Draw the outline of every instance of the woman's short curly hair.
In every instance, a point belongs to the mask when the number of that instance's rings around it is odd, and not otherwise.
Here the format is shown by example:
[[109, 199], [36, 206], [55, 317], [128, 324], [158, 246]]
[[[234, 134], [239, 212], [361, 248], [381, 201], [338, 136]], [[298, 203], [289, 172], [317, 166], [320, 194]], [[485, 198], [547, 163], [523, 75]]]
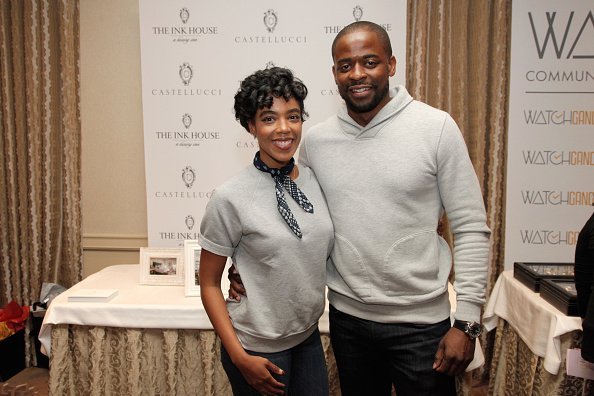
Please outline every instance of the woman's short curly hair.
[[235, 96], [234, 109], [236, 118], [245, 129], [249, 132], [249, 121], [253, 120], [258, 110], [264, 108], [270, 108], [274, 98], [283, 98], [288, 101], [289, 99], [294, 98], [300, 106], [303, 121], [308, 115], [304, 107], [304, 99], [306, 98], [308, 91], [302, 81], [295, 77], [289, 69], [278, 67], [272, 67], [265, 69], [256, 71], [241, 82], [240, 87]]

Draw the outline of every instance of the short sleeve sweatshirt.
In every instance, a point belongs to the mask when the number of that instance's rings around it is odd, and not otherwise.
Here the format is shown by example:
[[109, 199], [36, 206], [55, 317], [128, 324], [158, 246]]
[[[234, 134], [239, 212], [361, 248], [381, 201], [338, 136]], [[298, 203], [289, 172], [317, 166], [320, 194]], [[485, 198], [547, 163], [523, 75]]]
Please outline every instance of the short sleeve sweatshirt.
[[260, 171], [250, 165], [237, 175], [216, 189], [207, 205], [200, 229], [199, 242], [202, 248], [219, 255], [231, 257], [244, 283], [248, 295], [239, 302], [227, 301], [227, 308], [237, 335], [244, 348], [260, 352], [277, 352], [293, 347], [307, 338], [316, 328], [325, 306], [326, 261], [333, 246], [334, 230], [325, 200], [314, 174], [309, 168], [299, 167], [299, 177], [294, 181], [314, 206], [314, 214], [307, 213], [285, 192], [285, 198], [303, 233], [301, 240], [290, 229], [278, 211], [275, 190], [275, 183], [269, 174]]

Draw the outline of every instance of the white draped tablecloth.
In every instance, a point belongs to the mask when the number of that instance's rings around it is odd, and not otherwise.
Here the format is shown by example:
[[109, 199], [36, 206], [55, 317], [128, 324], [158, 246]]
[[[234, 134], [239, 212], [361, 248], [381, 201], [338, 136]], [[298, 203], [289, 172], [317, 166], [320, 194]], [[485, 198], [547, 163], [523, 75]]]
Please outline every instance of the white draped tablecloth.
[[[51, 352], [51, 325], [62, 324], [130, 328], [179, 329], [213, 329], [199, 297], [185, 297], [183, 285], [164, 286], [158, 285], [140, 285], [139, 280], [140, 265], [136, 264], [111, 266], [91, 275], [55, 298], [47, 310], [39, 335], [39, 339], [48, 357]], [[68, 296], [81, 289], [106, 289], [118, 289], [118, 296], [107, 302], [68, 302]], [[468, 371], [484, 365], [484, 356], [478, 341], [476, 345], [475, 358], [468, 367]], [[326, 302], [326, 309], [319, 321], [320, 333], [329, 333], [328, 302]], [[454, 290], [450, 283], [449, 288], [450, 302], [454, 313], [456, 303]], [[222, 285], [225, 294], [228, 287], [228, 281]]]
[[513, 277], [513, 271], [509, 270], [502, 273], [497, 280], [483, 315], [483, 323], [488, 332], [498, 326], [498, 317], [508, 322], [534, 354], [544, 359], [543, 366], [545, 370], [554, 375], [558, 373], [563, 359], [566, 353], [561, 347], [561, 336], [574, 331], [582, 329], [580, 317], [568, 317], [519, 281]]

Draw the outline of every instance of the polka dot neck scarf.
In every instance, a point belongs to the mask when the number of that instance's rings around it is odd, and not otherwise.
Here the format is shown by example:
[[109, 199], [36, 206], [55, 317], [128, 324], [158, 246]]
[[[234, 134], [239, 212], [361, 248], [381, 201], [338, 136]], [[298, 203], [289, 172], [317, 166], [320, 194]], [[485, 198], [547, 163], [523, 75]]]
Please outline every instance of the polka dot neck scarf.
[[305, 211], [309, 213], [314, 213], [313, 205], [309, 201], [305, 195], [297, 186], [289, 176], [295, 164], [293, 157], [290, 161], [289, 164], [281, 168], [269, 168], [260, 158], [259, 150], [255, 155], [253, 163], [256, 168], [262, 172], [269, 173], [275, 182], [275, 186], [278, 211], [292, 231], [297, 237], [302, 238], [302, 233], [299, 226], [286, 201], [284, 196], [283, 187], [299, 205]]

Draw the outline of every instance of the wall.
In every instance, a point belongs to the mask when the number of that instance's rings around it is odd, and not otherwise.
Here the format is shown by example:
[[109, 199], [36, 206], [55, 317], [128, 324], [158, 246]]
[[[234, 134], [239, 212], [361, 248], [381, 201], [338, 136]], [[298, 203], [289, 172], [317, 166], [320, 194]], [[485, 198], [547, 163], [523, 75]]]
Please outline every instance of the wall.
[[80, 49], [81, 89], [83, 250], [83, 273], [85, 277], [107, 266], [122, 263], [138, 263], [140, 246], [147, 246], [147, 231], [141, 89], [140, 47], [138, 5], [137, 0], [80, 0]]

